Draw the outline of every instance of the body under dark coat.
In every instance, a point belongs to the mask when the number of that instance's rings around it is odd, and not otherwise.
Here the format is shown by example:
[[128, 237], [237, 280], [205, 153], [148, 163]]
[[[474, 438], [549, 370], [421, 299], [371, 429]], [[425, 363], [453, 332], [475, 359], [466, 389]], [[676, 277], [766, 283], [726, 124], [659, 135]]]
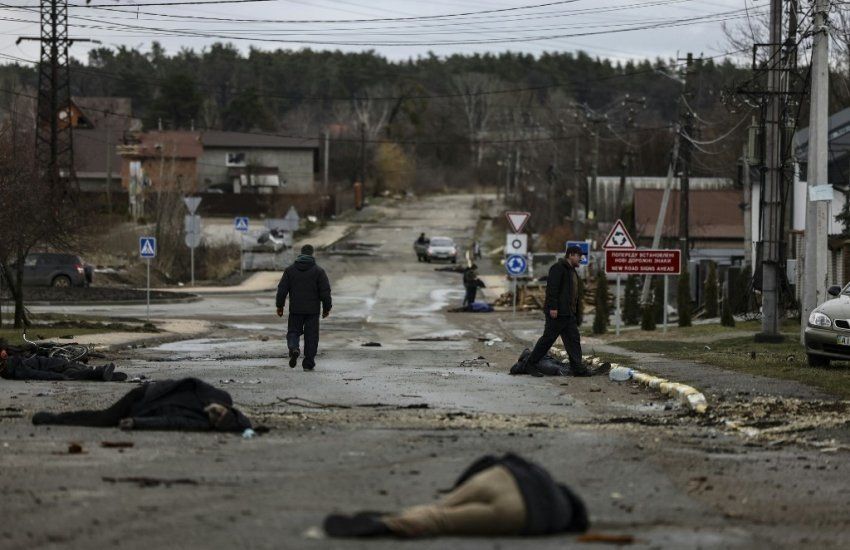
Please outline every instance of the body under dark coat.
[[[149, 383], [133, 389], [108, 409], [97, 411], [87, 410], [55, 414], [40, 412], [33, 416], [33, 424], [54, 424], [102, 427], [117, 426], [122, 419], [132, 418], [134, 429], [239, 431], [252, 427], [249, 419], [234, 407], [230, 394], [196, 378], [184, 378]], [[228, 419], [215, 427], [211, 424], [205, 408], [212, 404], [223, 405], [229, 412]]]
[[64, 358], [56, 357], [9, 355], [0, 371], [0, 376], [6, 379], [17, 380], [62, 381], [73, 380], [82, 380], [101, 381], [112, 380], [114, 367], [110, 367], [106, 375], [106, 366], [92, 367], [85, 364], [68, 360]]

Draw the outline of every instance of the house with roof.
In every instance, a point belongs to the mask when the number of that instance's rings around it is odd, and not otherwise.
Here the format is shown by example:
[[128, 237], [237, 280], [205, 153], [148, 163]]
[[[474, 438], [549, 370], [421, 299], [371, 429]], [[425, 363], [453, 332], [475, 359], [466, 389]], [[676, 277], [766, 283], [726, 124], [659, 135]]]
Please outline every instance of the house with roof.
[[203, 151], [198, 161], [198, 175], [199, 185], [202, 190], [216, 190], [235, 193], [257, 193], [314, 194], [317, 190], [319, 167], [319, 143], [317, 139], [294, 138], [267, 134], [219, 131], [202, 131], [199, 136]]
[[74, 97], [66, 119], [73, 129], [72, 134], [74, 149], [74, 167], [81, 190], [98, 192], [111, 191], [121, 191], [121, 159], [115, 147], [121, 143], [126, 133], [141, 130], [141, 121], [133, 117], [131, 99], [118, 97]]

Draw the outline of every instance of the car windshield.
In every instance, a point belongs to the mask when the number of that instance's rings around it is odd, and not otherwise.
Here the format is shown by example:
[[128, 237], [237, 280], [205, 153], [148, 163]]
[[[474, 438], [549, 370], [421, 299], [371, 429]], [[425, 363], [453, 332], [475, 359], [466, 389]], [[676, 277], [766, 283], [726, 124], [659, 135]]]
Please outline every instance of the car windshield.
[[444, 247], [453, 246], [453, 240], [446, 238], [432, 238], [429, 243], [433, 246], [437, 246]]

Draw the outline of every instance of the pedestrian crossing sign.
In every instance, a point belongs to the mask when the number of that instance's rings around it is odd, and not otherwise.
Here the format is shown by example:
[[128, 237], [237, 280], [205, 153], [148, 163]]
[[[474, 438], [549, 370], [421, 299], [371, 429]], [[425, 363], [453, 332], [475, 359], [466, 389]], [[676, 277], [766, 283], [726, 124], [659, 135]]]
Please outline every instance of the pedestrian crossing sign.
[[156, 237], [140, 237], [139, 244], [139, 251], [140, 257], [145, 258], [154, 258], [156, 255]]
[[249, 228], [249, 217], [236, 217], [234, 220], [234, 227], [236, 231], [247, 232]]

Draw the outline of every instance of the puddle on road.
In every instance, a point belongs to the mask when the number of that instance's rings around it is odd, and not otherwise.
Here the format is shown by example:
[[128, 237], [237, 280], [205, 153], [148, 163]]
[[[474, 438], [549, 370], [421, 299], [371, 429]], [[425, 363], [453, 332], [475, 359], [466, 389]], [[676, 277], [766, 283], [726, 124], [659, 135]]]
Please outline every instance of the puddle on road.
[[431, 303], [423, 306], [411, 309], [409, 313], [423, 315], [427, 315], [441, 310], [447, 306], [451, 301], [461, 301], [465, 292], [460, 289], [441, 288], [433, 290], [429, 293], [429, 299]]
[[261, 324], [251, 323], [235, 323], [229, 324], [226, 327], [241, 330], [267, 330], [280, 331], [285, 330], [284, 325], [276, 326], [270, 326]]

